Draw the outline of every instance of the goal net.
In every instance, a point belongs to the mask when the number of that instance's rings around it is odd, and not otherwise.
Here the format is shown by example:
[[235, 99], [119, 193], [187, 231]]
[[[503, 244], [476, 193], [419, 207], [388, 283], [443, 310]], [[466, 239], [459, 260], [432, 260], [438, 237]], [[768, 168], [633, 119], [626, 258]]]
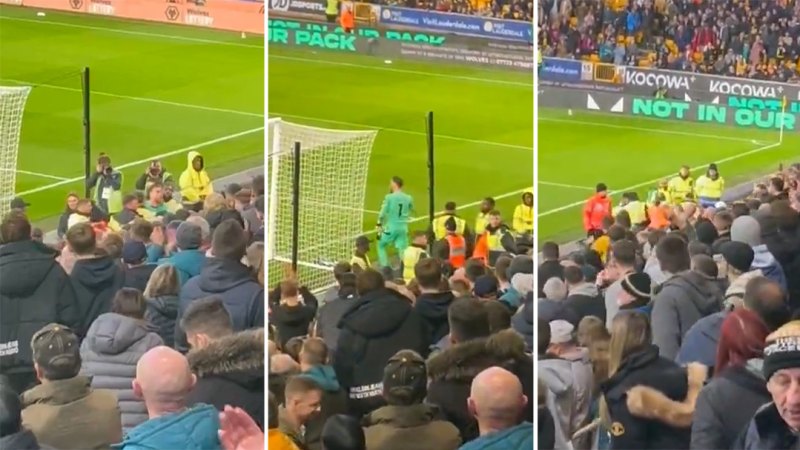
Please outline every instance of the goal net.
[[8, 87], [0, 86], [0, 218], [5, 216], [10, 210], [10, 204], [15, 192], [18, 153], [24, 106], [32, 87]]
[[315, 292], [333, 284], [332, 268], [337, 262], [350, 259], [354, 246], [354, 239], [364, 232], [363, 211], [370, 154], [378, 131], [346, 131], [320, 128], [296, 124], [280, 119], [269, 119], [268, 124], [268, 140], [271, 146], [267, 159], [268, 195], [266, 252], [268, 264], [268, 280], [270, 287], [281, 281], [292, 261], [294, 170], [295, 166], [294, 145], [298, 141], [301, 149], [299, 162], [300, 178], [298, 189], [299, 197], [298, 232], [298, 282]]

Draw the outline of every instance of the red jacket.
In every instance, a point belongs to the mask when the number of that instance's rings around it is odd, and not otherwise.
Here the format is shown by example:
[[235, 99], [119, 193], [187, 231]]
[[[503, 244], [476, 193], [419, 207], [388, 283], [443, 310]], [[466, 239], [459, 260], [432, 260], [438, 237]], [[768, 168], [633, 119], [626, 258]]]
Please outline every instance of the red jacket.
[[604, 217], [611, 216], [612, 207], [610, 197], [606, 196], [600, 196], [599, 194], [595, 194], [587, 200], [586, 204], [583, 211], [583, 220], [584, 228], [587, 232], [594, 229], [602, 229], [602, 222]]

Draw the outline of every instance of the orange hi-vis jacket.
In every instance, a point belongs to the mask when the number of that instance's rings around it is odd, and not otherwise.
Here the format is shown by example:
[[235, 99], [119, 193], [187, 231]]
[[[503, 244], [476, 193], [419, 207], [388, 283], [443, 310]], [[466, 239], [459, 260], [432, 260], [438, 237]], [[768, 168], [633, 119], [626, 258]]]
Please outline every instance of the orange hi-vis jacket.
[[345, 9], [342, 13], [340, 19], [340, 26], [346, 30], [353, 30], [355, 27], [355, 20], [353, 11], [350, 9]]
[[466, 261], [466, 241], [463, 236], [455, 234], [449, 234], [445, 236], [445, 238], [448, 244], [449, 250], [449, 261], [454, 268], [460, 268], [464, 266]]

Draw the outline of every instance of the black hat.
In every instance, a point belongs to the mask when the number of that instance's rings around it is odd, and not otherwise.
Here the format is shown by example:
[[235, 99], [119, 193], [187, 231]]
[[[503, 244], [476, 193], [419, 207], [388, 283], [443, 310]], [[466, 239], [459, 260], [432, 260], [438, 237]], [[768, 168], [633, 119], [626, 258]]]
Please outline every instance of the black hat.
[[651, 296], [651, 279], [649, 275], [645, 273], [634, 272], [627, 275], [622, 279], [621, 284], [622, 289], [629, 294], [639, 300], [650, 300]]
[[697, 237], [697, 240], [707, 245], [711, 246], [718, 236], [718, 232], [712, 222], [705, 220], [701, 220], [696, 224], [695, 229]]
[[714, 171], [718, 171], [717, 164], [715, 163], [711, 163], [708, 168], [709, 171], [714, 170]]
[[490, 296], [497, 293], [499, 289], [498, 281], [494, 275], [486, 274], [487, 275], [482, 275], [477, 278], [474, 285], [473, 290], [474, 295], [478, 297], [485, 297]]
[[52, 381], [74, 377], [79, 372], [81, 365], [80, 348], [78, 338], [72, 330], [65, 326], [54, 323], [50, 323], [35, 333], [31, 340], [31, 348], [34, 362], [41, 368], [47, 378]]
[[608, 189], [605, 183], [598, 183], [596, 186], [596, 192], [600, 192], [607, 191]]
[[755, 256], [754, 251], [748, 244], [736, 241], [730, 241], [722, 244], [721, 252], [724, 259], [728, 264], [728, 265], [741, 272], [746, 272], [750, 270]]
[[454, 217], [449, 217], [445, 222], [444, 224], [445, 230], [451, 232], [455, 232], [457, 228], [456, 222]]
[[122, 259], [125, 264], [142, 264], [147, 258], [147, 252], [146, 247], [143, 242], [131, 240], [124, 243], [122, 250]]
[[21, 197], [16, 197], [11, 200], [10, 207], [12, 209], [19, 209], [21, 210], [31, 206], [30, 203], [25, 202]]
[[384, 370], [383, 381], [383, 389], [384, 395], [390, 404], [412, 404], [424, 399], [427, 393], [427, 377], [425, 361], [419, 354], [411, 350], [401, 350], [390, 358]]
[[800, 368], [800, 321], [795, 320], [784, 325], [767, 337], [764, 352], [763, 369], [762, 369], [765, 379], [769, 381], [773, 374], [779, 370], [791, 368]]

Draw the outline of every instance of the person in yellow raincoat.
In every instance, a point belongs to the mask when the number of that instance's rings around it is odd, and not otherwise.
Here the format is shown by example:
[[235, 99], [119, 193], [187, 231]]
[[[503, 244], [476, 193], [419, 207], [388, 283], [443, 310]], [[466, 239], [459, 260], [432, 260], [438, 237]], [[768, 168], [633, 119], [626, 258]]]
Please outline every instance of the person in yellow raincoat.
[[210, 177], [205, 169], [204, 158], [199, 152], [192, 151], [187, 154], [187, 169], [182, 172], [179, 179], [179, 186], [183, 203], [187, 209], [198, 209], [195, 207], [201, 207], [203, 202], [207, 196], [213, 193], [213, 186]]
[[516, 207], [513, 214], [513, 230], [520, 235], [529, 233], [533, 234], [533, 194], [532, 189], [524, 192], [522, 196], [522, 203], [517, 206]]

